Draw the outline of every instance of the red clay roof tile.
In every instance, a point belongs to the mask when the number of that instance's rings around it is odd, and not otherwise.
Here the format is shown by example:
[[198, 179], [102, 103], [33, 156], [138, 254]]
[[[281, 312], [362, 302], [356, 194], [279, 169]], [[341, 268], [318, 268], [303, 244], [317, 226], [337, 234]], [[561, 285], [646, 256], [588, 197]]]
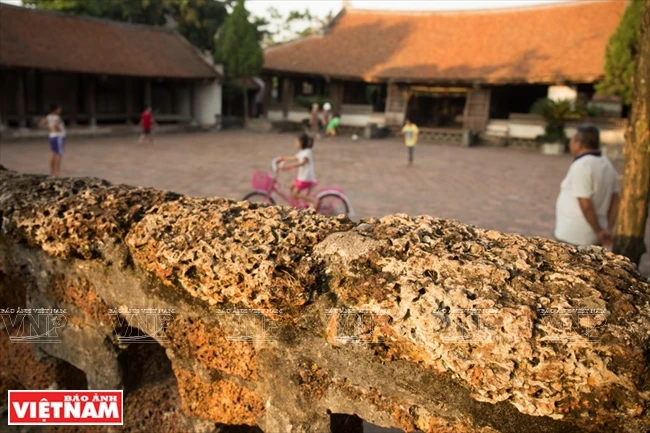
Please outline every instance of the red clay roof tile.
[[461, 82], [530, 82], [549, 83], [559, 81], [594, 82], [603, 76], [605, 48], [610, 35], [615, 31], [627, 3], [619, 1], [580, 2], [489, 11], [441, 12], [397, 12], [353, 10], [344, 11], [324, 36], [314, 36], [268, 49], [265, 53], [265, 70], [271, 72], [291, 72], [345, 78], [359, 78], [369, 81], [379, 80]]
[[220, 76], [186, 40], [174, 31], [161, 28], [46, 12], [20, 7], [0, 5], [0, 65], [86, 73], [173, 78], [212, 78]]

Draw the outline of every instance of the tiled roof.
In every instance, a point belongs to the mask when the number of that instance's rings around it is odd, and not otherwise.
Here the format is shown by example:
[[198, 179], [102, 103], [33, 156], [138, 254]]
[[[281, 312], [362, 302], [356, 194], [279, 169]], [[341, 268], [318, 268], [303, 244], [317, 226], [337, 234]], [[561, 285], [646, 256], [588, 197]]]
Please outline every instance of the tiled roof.
[[0, 65], [74, 72], [135, 76], [175, 78], [204, 78], [220, 76], [186, 40], [173, 30], [149, 26], [137, 25], [61, 14], [5, 5], [0, 5]]
[[343, 78], [358, 78], [366, 80], [481, 82], [529, 82], [548, 83], [560, 80], [590, 82], [598, 80], [603, 74], [605, 48], [611, 34], [615, 31], [626, 5], [623, 0], [590, 2], [582, 1], [541, 6], [483, 11], [445, 12], [400, 12], [345, 10], [336, 18], [325, 35], [309, 37], [265, 50], [265, 70], [271, 72], [291, 72]]

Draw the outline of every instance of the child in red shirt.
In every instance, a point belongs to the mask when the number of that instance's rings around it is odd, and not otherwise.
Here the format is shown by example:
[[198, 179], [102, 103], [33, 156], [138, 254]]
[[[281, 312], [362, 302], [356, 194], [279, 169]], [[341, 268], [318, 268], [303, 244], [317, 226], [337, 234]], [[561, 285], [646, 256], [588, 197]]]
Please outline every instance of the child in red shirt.
[[148, 136], [150, 143], [153, 144], [154, 140], [151, 131], [152, 125], [157, 125], [154, 118], [153, 119], [152, 109], [149, 105], [141, 115], [140, 125], [141, 125], [143, 131], [139, 139], [139, 143], [141, 144], [146, 136]]

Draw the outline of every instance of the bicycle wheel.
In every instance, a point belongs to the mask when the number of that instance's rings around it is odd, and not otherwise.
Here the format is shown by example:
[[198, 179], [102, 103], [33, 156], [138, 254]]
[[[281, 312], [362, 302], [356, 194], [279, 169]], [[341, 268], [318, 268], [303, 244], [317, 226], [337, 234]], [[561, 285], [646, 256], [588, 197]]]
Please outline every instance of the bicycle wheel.
[[318, 213], [328, 216], [336, 216], [342, 214], [348, 216], [349, 212], [349, 207], [345, 200], [338, 194], [330, 193], [331, 194], [326, 194], [320, 197], [318, 204]]
[[262, 203], [274, 205], [276, 203], [271, 196], [261, 192], [253, 191], [245, 196], [242, 200], [246, 201], [258, 203]]

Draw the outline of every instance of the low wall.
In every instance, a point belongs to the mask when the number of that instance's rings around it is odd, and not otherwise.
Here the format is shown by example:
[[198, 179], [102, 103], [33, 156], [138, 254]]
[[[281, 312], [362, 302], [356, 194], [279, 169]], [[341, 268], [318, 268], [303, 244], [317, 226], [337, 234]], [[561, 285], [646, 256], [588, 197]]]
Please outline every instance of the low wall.
[[[482, 135], [485, 141], [494, 145], [538, 149], [534, 138], [544, 134], [545, 122], [536, 116], [513, 115], [513, 119], [505, 120], [493, 119], [488, 122], [486, 130]], [[607, 157], [614, 162], [621, 162], [623, 158], [622, 150], [625, 142], [624, 134], [625, 130], [624, 120], [610, 121], [595, 119], [586, 119], [585, 122], [568, 122], [565, 128], [565, 132], [569, 138], [576, 132], [576, 128], [582, 123], [591, 122], [600, 129], [601, 148]]]
[[[341, 125], [353, 127], [364, 127], [369, 124], [374, 123], [381, 127], [385, 126], [386, 122], [384, 113], [360, 114], [347, 114], [343, 112], [341, 114]], [[268, 119], [275, 122], [286, 120], [299, 123], [309, 118], [309, 113], [305, 110], [293, 110], [288, 112], [288, 118], [284, 119], [282, 110], [268, 110]]]
[[[14, 344], [26, 332], [11, 313], [0, 336], [0, 397], [5, 405], [7, 388], [56, 388], [125, 389], [125, 431], [201, 432], [260, 431], [256, 428], [228, 430], [227, 425], [258, 426], [263, 432], [328, 432], [335, 414], [355, 414], [373, 424], [429, 433], [645, 432], [650, 426], [648, 347], [650, 343], [650, 287], [627, 260], [599, 248], [576, 248], [545, 239], [502, 234], [442, 219], [396, 215], [354, 223], [344, 218], [328, 218], [306, 211], [212, 198], [193, 198], [158, 190], [115, 185], [96, 179], [72, 179], [20, 174], [0, 168], [0, 309], [53, 308], [65, 310], [65, 320], [56, 321], [58, 344], [47, 344], [30, 334], [31, 344]], [[147, 337], [151, 344], [136, 344]]]

